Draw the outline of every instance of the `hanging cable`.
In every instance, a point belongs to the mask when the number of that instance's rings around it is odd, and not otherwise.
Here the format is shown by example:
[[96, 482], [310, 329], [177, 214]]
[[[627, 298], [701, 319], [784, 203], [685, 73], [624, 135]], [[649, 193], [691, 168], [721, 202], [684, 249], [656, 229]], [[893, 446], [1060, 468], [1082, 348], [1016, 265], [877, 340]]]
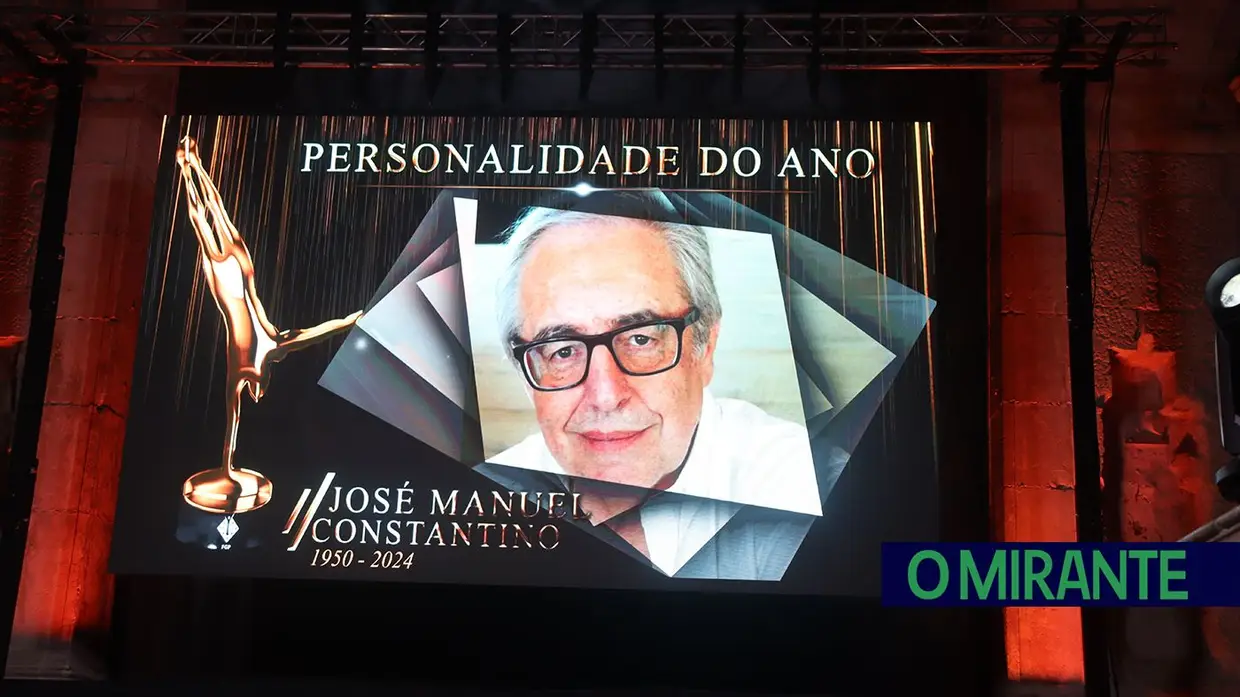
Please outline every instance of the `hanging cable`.
[[1092, 241], [1094, 232], [1104, 216], [1109, 197], [1110, 182], [1112, 177], [1110, 139], [1111, 128], [1112, 100], [1115, 84], [1114, 72], [1107, 83], [1100, 116], [1098, 138], [1099, 145], [1095, 180], [1093, 190], [1093, 197], [1090, 208], [1090, 232]]

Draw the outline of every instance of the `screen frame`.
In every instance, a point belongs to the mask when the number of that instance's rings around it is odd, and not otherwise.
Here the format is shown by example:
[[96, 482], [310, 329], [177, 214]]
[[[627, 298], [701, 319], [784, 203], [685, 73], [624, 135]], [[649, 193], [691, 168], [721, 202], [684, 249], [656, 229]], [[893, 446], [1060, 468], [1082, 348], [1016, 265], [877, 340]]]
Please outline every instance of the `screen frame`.
[[[996, 682], [1002, 666], [1002, 619], [998, 610], [890, 611], [874, 598], [791, 596], [665, 591], [628, 591], [273, 580], [159, 578], [118, 576], [113, 625], [113, 670], [119, 675], [148, 675], [159, 660], [134, 637], [171, 632], [193, 638], [178, 648], [162, 647], [165, 664], [191, 664], [218, 639], [221, 621], [249, 637], [250, 658], [233, 667], [239, 677], [258, 674], [357, 676], [526, 688], [618, 687], [656, 684], [679, 687], [858, 694], [923, 686], [928, 682], [976, 685]], [[563, 72], [553, 80], [562, 105], [546, 92], [537, 98], [551, 108], [535, 109], [520, 100], [503, 101], [499, 89], [483, 98], [443, 91], [430, 106], [413, 94], [401, 104], [377, 106], [363, 97], [383, 90], [383, 77], [375, 74], [362, 98], [347, 71], [306, 71], [291, 79], [274, 71], [187, 70], [182, 70], [177, 113], [458, 116], [713, 118], [923, 121], [934, 123], [937, 151], [955, 153], [949, 161], [937, 157], [936, 347], [951, 335], [951, 351], [935, 351], [935, 372], [951, 397], [937, 419], [940, 531], [945, 542], [991, 539], [987, 370], [989, 329], [986, 92], [984, 76], [954, 74], [830, 74], [822, 86], [826, 99], [764, 103], [756, 96], [727, 104], [631, 100], [631, 106], [575, 104], [563, 92]], [[561, 635], [606, 633], [611, 649], [638, 645], [637, 657], [680, 656], [643, 674], [616, 669], [607, 648]], [[544, 637], [547, 654], [514, 672], [510, 664], [523, 633]], [[508, 658], [485, 661], [465, 642], [472, 636], [484, 644], [509, 644]], [[533, 630], [514, 608], [550, 607], [544, 626]], [[403, 670], [401, 657], [417, 646], [419, 676]], [[331, 654], [355, 669], [329, 670], [323, 657]], [[254, 610], [276, 604], [284, 610], [256, 621]], [[820, 635], [823, 626], [847, 628], [848, 634]], [[716, 675], [702, 675], [701, 666], [717, 664]], [[303, 650], [288, 647], [292, 636]]]

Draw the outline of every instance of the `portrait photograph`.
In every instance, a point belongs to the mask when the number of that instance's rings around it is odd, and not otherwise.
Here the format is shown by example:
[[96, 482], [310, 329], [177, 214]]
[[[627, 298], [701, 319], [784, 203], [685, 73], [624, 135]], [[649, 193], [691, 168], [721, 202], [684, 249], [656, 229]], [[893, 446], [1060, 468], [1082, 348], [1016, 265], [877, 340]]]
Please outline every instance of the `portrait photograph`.
[[822, 512], [780, 277], [771, 235], [567, 209], [481, 204], [473, 227], [458, 224], [465, 303], [485, 463], [590, 481], [821, 516]]

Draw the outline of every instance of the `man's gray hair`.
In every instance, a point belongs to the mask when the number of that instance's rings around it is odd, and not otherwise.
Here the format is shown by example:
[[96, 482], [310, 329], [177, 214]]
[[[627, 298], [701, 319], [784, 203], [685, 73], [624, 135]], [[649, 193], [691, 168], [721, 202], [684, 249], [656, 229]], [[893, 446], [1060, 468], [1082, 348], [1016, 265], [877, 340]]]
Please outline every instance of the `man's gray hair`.
[[507, 343], [519, 342], [522, 320], [519, 303], [520, 285], [526, 259], [539, 239], [548, 232], [556, 228], [588, 226], [611, 226], [628, 223], [641, 225], [661, 233], [668, 245], [679, 273], [681, 289], [688, 301], [699, 313], [699, 320], [693, 327], [696, 348], [700, 353], [705, 351], [710, 332], [721, 320], [722, 310], [715, 283], [708, 235], [702, 228], [694, 225], [616, 217], [576, 211], [541, 208], [531, 208], [510, 227], [503, 235], [512, 255], [497, 287], [497, 312], [501, 339]]

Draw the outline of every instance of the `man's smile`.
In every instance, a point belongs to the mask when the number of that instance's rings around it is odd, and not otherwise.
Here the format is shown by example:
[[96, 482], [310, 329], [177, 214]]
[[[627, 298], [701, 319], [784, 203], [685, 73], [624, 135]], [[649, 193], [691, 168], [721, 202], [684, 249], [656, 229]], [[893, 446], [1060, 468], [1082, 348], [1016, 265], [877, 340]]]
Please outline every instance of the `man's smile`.
[[636, 444], [644, 434], [650, 431], [652, 426], [639, 430], [593, 431], [587, 431], [575, 434], [587, 448], [595, 452], [615, 452], [622, 451]]

